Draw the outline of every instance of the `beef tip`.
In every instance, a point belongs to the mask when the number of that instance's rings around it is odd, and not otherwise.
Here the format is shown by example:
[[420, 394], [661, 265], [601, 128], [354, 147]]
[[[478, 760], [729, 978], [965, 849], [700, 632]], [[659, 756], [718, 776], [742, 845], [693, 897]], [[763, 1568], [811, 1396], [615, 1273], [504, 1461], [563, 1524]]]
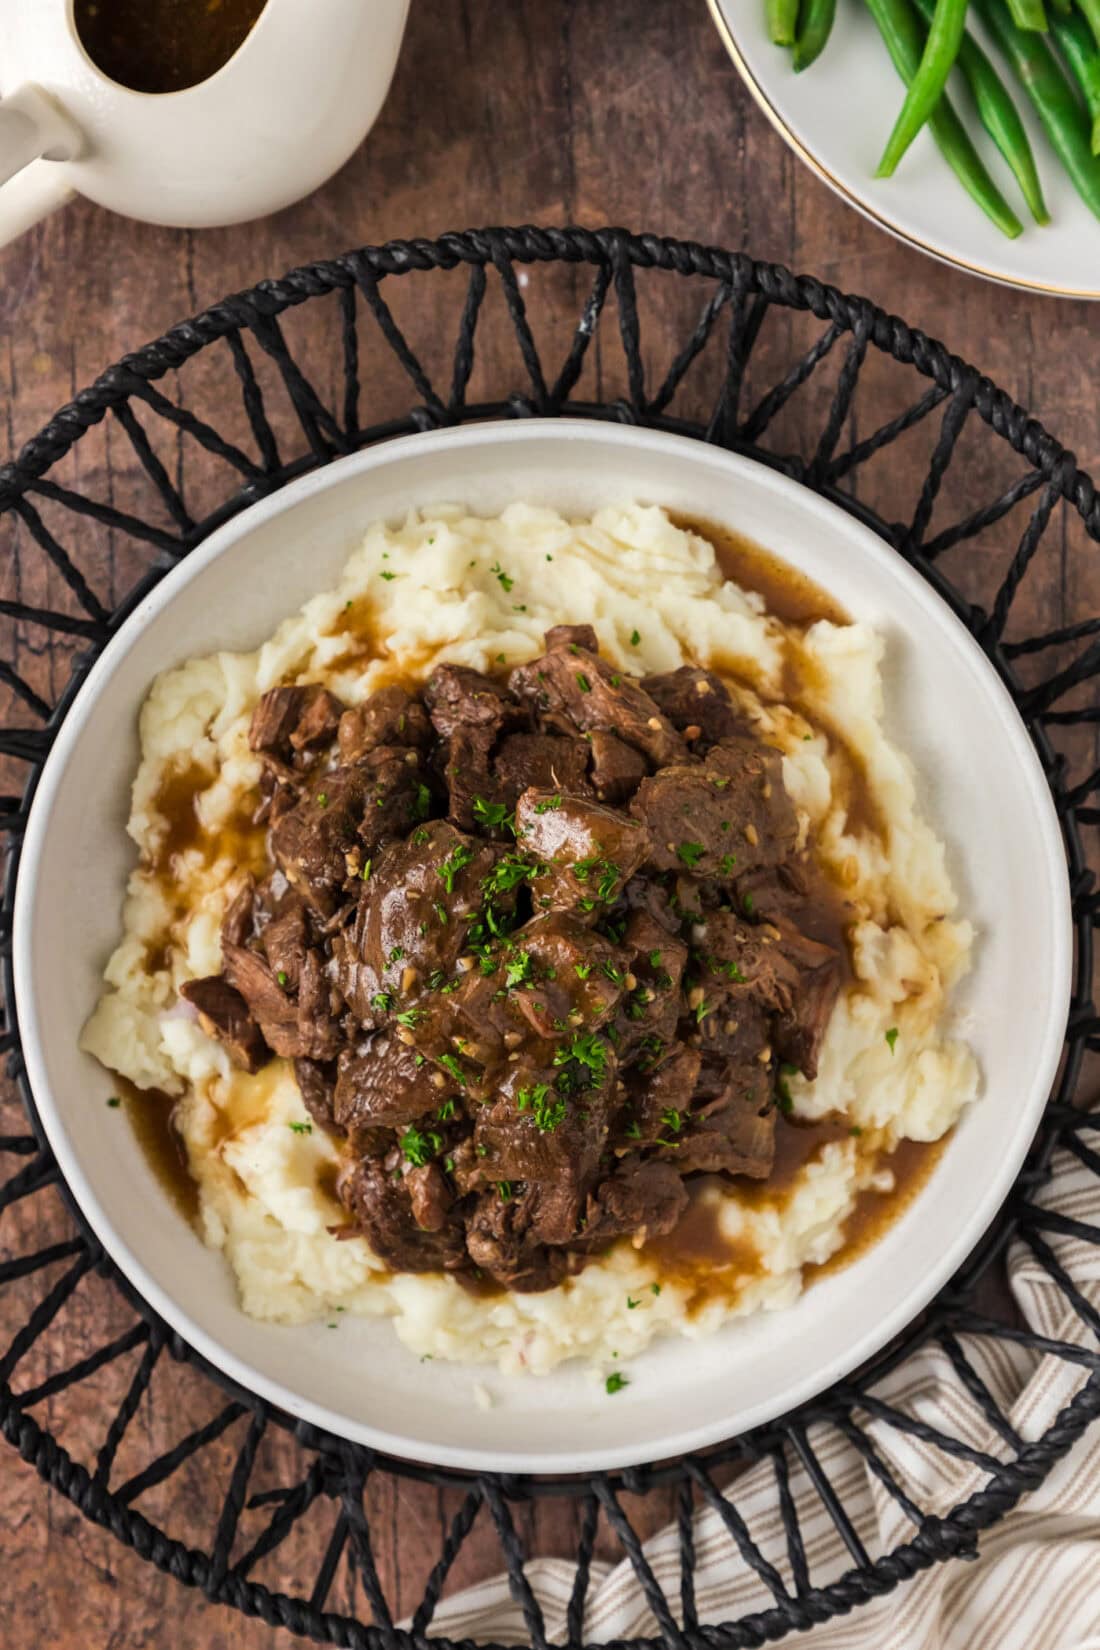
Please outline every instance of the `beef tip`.
[[460, 828], [506, 840], [511, 834], [504, 816], [511, 812], [520, 793], [532, 785], [587, 793], [588, 746], [582, 739], [544, 734], [506, 733], [493, 755], [496, 733], [486, 725], [457, 731], [449, 741], [445, 769], [449, 795], [449, 818]]
[[344, 712], [339, 722], [338, 739], [340, 761], [345, 764], [356, 762], [379, 747], [410, 746], [425, 750], [431, 742], [432, 730], [425, 708], [419, 699], [412, 698], [403, 687], [395, 684], [381, 689], [370, 695], [363, 703]]
[[334, 1067], [298, 1057], [294, 1062], [294, 1074], [304, 1104], [312, 1119], [330, 1134], [343, 1135], [344, 1129], [336, 1123], [333, 1110], [336, 1075]]
[[433, 1162], [408, 1170], [403, 1179], [409, 1195], [413, 1217], [418, 1227], [423, 1231], [437, 1233], [444, 1230], [453, 1200], [443, 1173]]
[[527, 1187], [517, 1195], [514, 1188], [501, 1186], [482, 1193], [466, 1220], [466, 1246], [475, 1265], [508, 1288], [520, 1292], [538, 1292], [554, 1286], [566, 1275], [569, 1265], [567, 1253], [559, 1248], [548, 1248], [535, 1237], [532, 1225], [540, 1200], [539, 1188]]
[[491, 729], [494, 735], [521, 725], [525, 719], [521, 708], [501, 684], [475, 670], [458, 665], [444, 664], [436, 668], [425, 685], [424, 694], [434, 727], [439, 735], [448, 739], [461, 728], [483, 727]]
[[343, 703], [322, 687], [310, 700], [302, 712], [289, 736], [291, 745], [295, 751], [300, 752], [324, 744], [330, 743], [335, 736], [344, 710]]
[[280, 984], [270, 965], [249, 947], [222, 946], [226, 978], [243, 996], [267, 1043], [276, 1054], [288, 1058], [302, 1057], [323, 1062], [335, 1058], [340, 1045], [339, 1029], [332, 1015], [328, 988], [320, 956], [315, 952], [307, 952], [302, 967], [300, 991], [296, 997]]
[[627, 1081], [627, 1101], [615, 1124], [616, 1139], [635, 1143], [639, 1148], [663, 1140], [673, 1140], [680, 1130], [682, 1117], [689, 1112], [699, 1079], [703, 1056], [697, 1050], [676, 1042], [652, 1069], [632, 1071]]
[[771, 1173], [774, 1157], [775, 1117], [769, 1072], [757, 1061], [749, 1066], [725, 1066], [719, 1080], [708, 1084], [705, 1065], [699, 1091], [689, 1114], [682, 1115], [679, 1130], [669, 1130], [664, 1138], [670, 1142], [658, 1148], [661, 1156], [673, 1163], [680, 1175], [696, 1172], [716, 1172], [765, 1179]]
[[624, 902], [629, 911], [644, 911], [666, 932], [678, 935], [682, 925], [682, 918], [676, 907], [675, 891], [667, 877], [658, 881], [650, 875], [632, 877], [626, 884], [623, 891]]
[[428, 1231], [418, 1226], [409, 1189], [400, 1175], [396, 1181], [378, 1159], [366, 1158], [355, 1163], [340, 1180], [340, 1197], [375, 1254], [392, 1270], [404, 1272], [458, 1271], [468, 1265], [461, 1226], [456, 1220], [447, 1221], [440, 1229]]
[[335, 732], [343, 707], [328, 690], [318, 685], [296, 686], [277, 686], [263, 694], [255, 707], [249, 729], [249, 745], [252, 750], [275, 757], [284, 762], [289, 761], [293, 754], [313, 744], [329, 740]]
[[221, 935], [223, 943], [244, 945], [253, 932], [253, 915], [256, 890], [254, 878], [249, 874], [228, 907], [222, 922]]
[[456, 1092], [455, 1085], [421, 1056], [418, 1064], [416, 1052], [397, 1038], [380, 1033], [357, 1046], [345, 1046], [339, 1057], [332, 1113], [337, 1123], [353, 1134], [364, 1128], [384, 1127], [399, 1128], [436, 1114]]
[[221, 975], [182, 982], [179, 994], [196, 1008], [202, 1029], [225, 1046], [234, 1064], [250, 1072], [258, 1071], [270, 1056], [258, 1025], [252, 1016], [245, 998]]
[[626, 988], [625, 960], [618, 948], [567, 913], [557, 911], [536, 917], [513, 934], [504, 961], [503, 988], [511, 993], [513, 1001], [539, 1037], [550, 1039], [558, 1032], [595, 1031], [611, 1017]]
[[770, 1043], [773, 1052], [812, 1079], [816, 1074], [820, 1049], [840, 987], [840, 957], [833, 948], [806, 937], [787, 922], [750, 925], [729, 912], [707, 915], [698, 940], [702, 967], [700, 987], [711, 1010], [700, 1024], [705, 1049], [719, 1048], [728, 1058], [750, 1058]]
[[641, 1242], [666, 1234], [676, 1226], [687, 1204], [687, 1193], [679, 1173], [670, 1163], [631, 1156], [621, 1160], [612, 1174], [598, 1186], [588, 1200], [582, 1239], [574, 1246], [589, 1251], [603, 1247], [617, 1237], [630, 1236]]
[[682, 1009], [680, 989], [688, 954], [687, 946], [645, 909], [633, 912], [627, 922], [623, 939], [627, 972], [636, 981], [618, 1005], [614, 1025], [617, 1051], [621, 1062], [625, 1065], [641, 1052], [648, 1054], [647, 1064], [659, 1057], [666, 1046], [673, 1041]]
[[816, 1077], [821, 1049], [840, 989], [840, 958], [835, 950], [802, 934], [788, 922], [782, 921], [775, 924], [781, 934], [777, 946], [788, 965], [796, 971], [797, 981], [788, 1006], [778, 1016], [775, 1023], [775, 1051], [781, 1060], [795, 1066], [809, 1079]]
[[[615, 734], [597, 729], [591, 735], [591, 782], [599, 801], [606, 803], [621, 803], [629, 799], [648, 772], [648, 764], [640, 751], [622, 741]], [[573, 791], [579, 787], [569, 786]]]
[[302, 963], [309, 940], [308, 924], [305, 901], [292, 891], [285, 898], [278, 913], [267, 922], [262, 931], [261, 944], [265, 955], [280, 985], [298, 988]]
[[460, 728], [448, 739], [443, 766], [443, 774], [448, 793], [448, 817], [459, 829], [487, 834], [503, 840], [509, 834], [502, 815], [498, 823], [490, 824], [494, 809], [502, 800], [497, 793], [497, 784], [491, 765], [491, 753], [497, 734], [491, 726], [479, 725], [468, 728]]
[[582, 739], [540, 734], [513, 733], [504, 737], [495, 756], [494, 767], [498, 793], [511, 809], [524, 790], [532, 787], [581, 795], [588, 789], [586, 776], [589, 754], [588, 744]]
[[532, 855], [549, 866], [547, 875], [536, 880], [534, 898], [537, 908], [565, 908], [591, 914], [614, 901], [651, 850], [647, 832], [643, 825], [588, 799], [562, 793], [529, 789], [518, 800], [515, 812], [516, 836], [521, 852]]
[[595, 630], [590, 624], [563, 624], [552, 627], [544, 635], [544, 643], [547, 651], [562, 650], [570, 651], [576, 648], [583, 649], [593, 654], [598, 654], [599, 644]]
[[615, 733], [620, 739], [644, 753], [655, 766], [690, 760], [687, 744], [634, 678], [615, 670], [594, 652], [575, 644], [551, 648], [544, 656], [514, 669], [508, 679], [514, 695], [530, 704], [537, 714], [565, 717], [582, 732], [606, 731]]
[[643, 679], [642, 685], [674, 727], [683, 734], [694, 753], [699, 754], [720, 741], [746, 734], [746, 725], [735, 709], [726, 686], [715, 673], [695, 666], [684, 666], [672, 672]]
[[389, 844], [373, 861], [370, 879], [362, 884], [357, 914], [350, 938], [355, 954], [373, 979], [373, 990], [407, 998], [421, 988], [431, 976], [450, 974], [466, 943], [467, 929], [483, 903], [482, 884], [497, 864], [500, 851], [486, 842], [464, 835], [446, 822], [434, 820], [416, 829], [406, 841]]
[[799, 829], [794, 810], [783, 784], [780, 753], [746, 739], [726, 741], [714, 747], [697, 766], [672, 765], [643, 781], [630, 805], [630, 812], [648, 827], [653, 843], [651, 863], [658, 871], [689, 871], [700, 878], [727, 882], [762, 865], [775, 865], [793, 853]]
[[431, 799], [415, 751], [382, 746], [359, 763], [315, 776], [302, 800], [273, 826], [270, 836], [271, 853], [289, 881], [322, 916], [333, 913], [347, 886], [353, 886], [367, 860], [382, 843], [403, 833], [428, 811]]
[[595, 1173], [608, 1133], [607, 1111], [613, 1087], [605, 1080], [596, 1088], [559, 1090], [562, 1068], [554, 1064], [554, 1045], [537, 1043], [521, 1049], [518, 1061], [509, 1066], [493, 1102], [477, 1110], [474, 1134], [475, 1149], [480, 1165], [482, 1183], [501, 1181], [543, 1182], [564, 1192], [551, 1210], [558, 1229], [569, 1228], [561, 1236], [542, 1229], [545, 1241], [565, 1242], [573, 1234], [583, 1195]]

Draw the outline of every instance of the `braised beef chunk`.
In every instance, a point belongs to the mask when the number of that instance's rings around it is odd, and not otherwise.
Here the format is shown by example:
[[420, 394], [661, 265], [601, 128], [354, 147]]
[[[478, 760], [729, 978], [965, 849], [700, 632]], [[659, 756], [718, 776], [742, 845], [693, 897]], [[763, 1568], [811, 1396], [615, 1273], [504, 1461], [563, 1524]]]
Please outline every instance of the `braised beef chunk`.
[[738, 715], [725, 685], [715, 673], [695, 666], [684, 666], [672, 672], [643, 679], [642, 686], [675, 728], [683, 734], [693, 753], [699, 754], [720, 741], [742, 735], [746, 732], [745, 723]]
[[531, 788], [520, 797], [515, 808], [515, 828], [518, 847], [546, 867], [546, 874], [535, 879], [535, 902], [538, 909], [566, 908], [591, 916], [614, 901], [650, 851], [646, 829], [620, 813], [580, 796]]
[[633, 794], [648, 771], [646, 759], [638, 750], [625, 743], [613, 733], [597, 730], [590, 735], [591, 769], [591, 783], [598, 799], [605, 803], [621, 803]]
[[196, 1008], [203, 1031], [224, 1044], [234, 1064], [250, 1072], [255, 1072], [267, 1061], [269, 1053], [259, 1026], [253, 1017], [245, 998], [221, 975], [185, 981], [180, 988], [180, 994]]
[[630, 805], [630, 812], [647, 826], [652, 840], [651, 864], [657, 871], [687, 871], [694, 877], [729, 882], [762, 866], [773, 866], [794, 852], [798, 831], [796, 815], [783, 784], [780, 753], [746, 738], [721, 741], [697, 766], [671, 765], [643, 781]]
[[513, 691], [537, 713], [555, 713], [566, 718], [581, 732], [605, 731], [614, 733], [624, 742], [643, 752], [655, 766], [688, 759], [688, 746], [636, 679], [614, 669], [595, 652], [574, 642], [556, 644], [541, 658], [516, 668], [508, 679]]
[[321, 685], [279, 686], [266, 692], [258, 702], [250, 724], [249, 743], [251, 749], [283, 760], [289, 760], [294, 753], [331, 740], [343, 710], [341, 703]]
[[432, 728], [424, 705], [398, 685], [391, 685], [375, 692], [360, 705], [345, 711], [339, 721], [338, 742], [340, 762], [354, 763], [380, 746], [412, 746], [426, 750], [431, 740]]
[[519, 707], [501, 683], [468, 667], [447, 664], [437, 667], [425, 684], [424, 695], [435, 731], [446, 739], [455, 733], [488, 726], [496, 734], [506, 729], [520, 726], [525, 719]]
[[336, 1123], [334, 1113], [335, 1068], [302, 1058], [294, 1060], [294, 1073], [304, 1104], [312, 1119], [328, 1132], [341, 1135], [345, 1132], [342, 1126]]
[[461, 1224], [445, 1219], [442, 1227], [427, 1231], [418, 1224], [412, 1197], [403, 1177], [398, 1173], [396, 1180], [378, 1159], [368, 1157], [360, 1159], [343, 1177], [340, 1187], [340, 1197], [377, 1256], [395, 1272], [458, 1271], [468, 1264]]
[[439, 665], [420, 693], [394, 683], [348, 710], [320, 685], [275, 687], [256, 705], [249, 740], [262, 757], [260, 820], [268, 824], [269, 875], [243, 877], [222, 921], [223, 974], [182, 986], [204, 1029], [252, 1072], [273, 1054], [291, 1060], [308, 1114], [340, 1144], [338, 1194], [350, 1219], [340, 1236], [366, 1241], [393, 1271], [454, 1272], [470, 1286], [536, 1291], [554, 1287], [619, 1238], [640, 1246], [676, 1227], [694, 1174], [766, 1178], [773, 1167], [776, 1107], [786, 1064], [813, 1077], [842, 978], [837, 899], [826, 901], [783, 783], [781, 755], [756, 739], [716, 674], [692, 665], [639, 682], [602, 660], [591, 625], [559, 625], [545, 634], [545, 653], [501, 680], [458, 665]]
[[404, 1127], [427, 1115], [434, 1116], [455, 1092], [455, 1083], [421, 1057], [418, 1062], [416, 1052], [397, 1037], [381, 1034], [356, 1046], [346, 1046], [339, 1055], [332, 1113], [336, 1122], [351, 1133], [364, 1127]]

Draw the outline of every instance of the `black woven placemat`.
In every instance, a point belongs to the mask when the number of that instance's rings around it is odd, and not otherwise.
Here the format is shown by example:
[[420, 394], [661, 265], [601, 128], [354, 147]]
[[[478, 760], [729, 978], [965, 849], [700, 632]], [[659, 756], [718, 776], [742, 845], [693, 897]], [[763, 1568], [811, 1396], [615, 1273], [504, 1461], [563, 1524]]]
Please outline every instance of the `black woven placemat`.
[[[1100, 1044], [1092, 990], [1092, 934], [1098, 911], [1081, 835], [1097, 824], [1100, 619], [1072, 612], [1034, 635], [1016, 625], [1020, 587], [1039, 556], [1061, 555], [1063, 590], [1073, 531], [1083, 546], [1100, 538], [1097, 496], [1070, 453], [974, 368], [866, 301], [740, 254], [626, 232], [520, 228], [393, 243], [306, 267], [219, 304], [113, 367], [55, 417], [0, 474], [0, 523], [19, 542], [18, 581], [0, 598], [0, 687], [7, 694], [0, 735], [9, 788], [0, 805], [9, 858], [0, 918], [6, 1050], [33, 1130], [0, 1137], [1, 1304], [19, 1303], [18, 1326], [0, 1360], [0, 1425], [7, 1440], [91, 1520], [209, 1597], [335, 1645], [421, 1645], [458, 1556], [478, 1520], [489, 1520], [534, 1645], [547, 1643], [518, 1532], [523, 1504], [547, 1497], [577, 1501], [577, 1574], [569, 1616], [571, 1645], [580, 1645], [592, 1552], [617, 1548], [632, 1562], [661, 1633], [636, 1645], [754, 1645], [858, 1605], [937, 1561], [973, 1552], [976, 1536], [1042, 1480], [1100, 1409], [1100, 1350], [1056, 1344], [974, 1310], [975, 1289], [1015, 1236], [1096, 1336], [1100, 1323], [1053, 1257], [1033, 1195], [1059, 1142], [1099, 1175], [1100, 1155], [1089, 1142], [1100, 1117], [1073, 1107], [1083, 1057]], [[565, 414], [672, 429], [762, 459], [858, 516], [909, 561], [955, 608], [1005, 681], [1037, 747], [1066, 837], [1077, 947], [1074, 993], [1059, 1080], [1017, 1188], [977, 1251], [919, 1321], [858, 1374], [786, 1418], [697, 1458], [567, 1481], [463, 1474], [385, 1459], [295, 1422], [225, 1379], [175, 1336], [122, 1278], [73, 1207], [72, 1234], [36, 1248], [27, 1219], [19, 1246], [8, 1235], [15, 1207], [67, 1193], [42, 1134], [25, 1080], [11, 984], [11, 919], [22, 832], [35, 783], [90, 664], [142, 595], [226, 518], [305, 471], [392, 435], [478, 419]], [[873, 1395], [882, 1377], [931, 1341], [948, 1352], [962, 1404], [978, 1407], [1002, 1442], [981, 1461], [982, 1487], [947, 1514], [932, 1515], [898, 1487], [866, 1430], [867, 1419], [914, 1434], [950, 1460], [967, 1446]], [[448, 1531], [423, 1561], [424, 1591], [403, 1631], [378, 1573], [368, 1487], [387, 1473], [440, 1485], [451, 1513]], [[1021, 1441], [966, 1358], [967, 1337], [1020, 1341], [1088, 1371], [1079, 1393], [1039, 1440]], [[810, 1444], [808, 1426], [840, 1427], [914, 1527], [894, 1551], [869, 1555]], [[701, 1627], [695, 1605], [691, 1509], [719, 1507], [732, 1547], [774, 1597], [764, 1613]], [[132, 1423], [160, 1370], [225, 1393], [210, 1420], [145, 1460]], [[730, 1466], [770, 1462], [790, 1560], [782, 1574], [764, 1559], [753, 1527], [719, 1491]], [[787, 1482], [797, 1462], [843, 1537], [853, 1564], [840, 1579], [821, 1579], [806, 1554]], [[667, 1598], [639, 1545], [645, 1499], [676, 1487], [682, 1555], [679, 1587]], [[60, 1356], [66, 1312], [98, 1276], [114, 1291], [118, 1331], [76, 1364]], [[124, 1372], [93, 1459], [76, 1460], [65, 1446], [66, 1416], [110, 1369]], [[184, 1529], [165, 1490], [229, 1435], [240, 1445], [225, 1472], [209, 1471], [204, 1531]], [[899, 495], [871, 479], [902, 441], [910, 445], [909, 473], [923, 475], [900, 520], [887, 519], [866, 500]], [[258, 1490], [258, 1454], [270, 1427], [294, 1434], [300, 1470], [293, 1484]], [[448, 303], [455, 309], [454, 343], [444, 364], [417, 352], [415, 316]], [[331, 310], [326, 356], [295, 351], [290, 312], [302, 304]], [[862, 389], [885, 363], [896, 364], [901, 392], [890, 416], [863, 418]], [[535, 272], [561, 278], [574, 294], [576, 322], [562, 334], [560, 294], [544, 316], [534, 289]], [[123, 447], [133, 479], [122, 503], [95, 456], [104, 433]], [[362, 1607], [353, 1619], [329, 1603], [342, 1565], [357, 1578]], [[941, 522], [961, 452], [967, 452], [966, 508]], [[399, 381], [407, 383], [403, 413], [381, 419]], [[1094, 1228], [1062, 1220], [1060, 1228], [1095, 1243]], [[707, 416], [686, 416], [679, 407], [690, 398]], [[141, 1509], [158, 1496], [159, 1522]]]

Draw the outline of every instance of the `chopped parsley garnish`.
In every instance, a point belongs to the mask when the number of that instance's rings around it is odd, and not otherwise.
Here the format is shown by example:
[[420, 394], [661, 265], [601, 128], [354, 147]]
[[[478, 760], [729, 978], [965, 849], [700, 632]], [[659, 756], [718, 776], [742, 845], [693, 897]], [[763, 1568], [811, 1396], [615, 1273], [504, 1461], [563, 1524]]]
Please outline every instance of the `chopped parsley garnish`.
[[582, 693], [589, 693], [591, 690], [591, 685], [586, 675], [582, 672], [577, 672], [575, 679]]
[[439, 1106], [437, 1113], [437, 1119], [441, 1121], [447, 1121], [454, 1117], [456, 1109], [456, 1105], [453, 1098], [449, 1098]]
[[635, 1299], [628, 1294], [626, 1301], [627, 1308], [631, 1310], [635, 1309], [640, 1305], [640, 1301]]
[[512, 1182], [503, 1180], [496, 1183], [498, 1194], [502, 1202], [506, 1203], [512, 1200], [513, 1193]]
[[277, 981], [280, 986], [285, 988], [288, 983], [288, 976], [285, 970], [279, 970], [276, 975]]
[[724, 975], [735, 983], [744, 983], [746, 978], [741, 971], [736, 963], [730, 960], [718, 964], [711, 958], [711, 966], [715, 972]]
[[535, 805], [535, 813], [539, 815], [545, 814], [546, 812], [559, 809], [562, 803], [562, 798], [560, 794], [556, 794], [541, 801]]
[[562, 1044], [555, 1052], [554, 1061], [555, 1066], [567, 1066], [574, 1065], [585, 1068], [590, 1075], [587, 1081], [564, 1071], [558, 1085], [567, 1089], [579, 1086], [598, 1086], [604, 1079], [608, 1055], [608, 1044], [604, 1039], [593, 1033], [575, 1035], [570, 1042]]
[[849, 1130], [849, 1134], [853, 1137], [859, 1137], [862, 1135], [863, 1131], [861, 1127], [857, 1125], [852, 1125]]
[[394, 964], [401, 960], [406, 954], [404, 948], [400, 946], [394, 946], [389, 953], [388, 962]]
[[676, 850], [678, 858], [690, 869], [696, 867], [705, 850], [705, 845], [699, 842], [691, 841], [681, 842]]
[[746, 893], [743, 897], [742, 903], [745, 913], [751, 916], [755, 910], [755, 903], [753, 897], [750, 893]]
[[464, 1088], [466, 1084], [466, 1078], [457, 1056], [450, 1054], [444, 1054], [439, 1057], [439, 1064], [449, 1073], [459, 1086]]
[[529, 953], [525, 952], [521, 953], [506, 965], [505, 984], [506, 988], [513, 988], [525, 984], [533, 984], [533, 959]]
[[106, 1101], [107, 1106], [112, 1109], [116, 1109], [120, 1107], [121, 1103], [120, 1097], [116, 1096], [112, 1096]]
[[798, 1074], [798, 1067], [788, 1063], [782, 1063], [779, 1068], [779, 1076], [776, 1088], [776, 1102], [779, 1109], [784, 1115], [789, 1115], [793, 1110], [793, 1101], [790, 1091], [788, 1077]]
[[732, 872], [733, 868], [736, 863], [736, 856], [728, 854], [721, 856], [718, 868], [719, 875], [723, 877], [728, 877]]
[[307, 1121], [293, 1121], [288, 1124], [291, 1131], [300, 1135], [307, 1135], [312, 1133], [312, 1124]]
[[655, 969], [660, 968], [662, 961], [662, 953], [659, 949], [651, 952], [648, 959], [651, 967]]
[[661, 1124], [675, 1134], [681, 1131], [683, 1121], [681, 1112], [674, 1108], [668, 1108], [662, 1112], [660, 1118]]
[[440, 1149], [442, 1145], [442, 1137], [436, 1131], [421, 1131], [413, 1123], [405, 1130], [400, 1140], [400, 1148], [405, 1159], [415, 1167], [424, 1167]]
[[634, 1139], [639, 1139], [641, 1136], [641, 1131], [639, 1123], [635, 1120], [631, 1120], [624, 1128], [624, 1133], [627, 1138]]
[[323, 808], [327, 806], [328, 800], [327, 792], [319, 792], [316, 799], [319, 806]]
[[899, 1035], [898, 1028], [892, 1027], [885, 1032], [885, 1040], [893, 1055], [896, 1043]]
[[431, 792], [427, 785], [422, 782], [418, 784], [416, 797], [413, 807], [413, 819], [423, 820], [429, 817], [432, 799]]
[[638, 630], [634, 629], [632, 632], [630, 639], [630, 645], [635, 647], [638, 646], [641, 640], [641, 636]]
[[517, 855], [508, 854], [504, 856], [484, 880], [482, 884], [483, 891], [489, 896], [508, 892], [532, 878], [538, 869], [535, 863], [523, 860]]
[[510, 822], [510, 811], [505, 803], [488, 801], [480, 796], [475, 796], [473, 803], [473, 815], [483, 825], [493, 828], [498, 828]]
[[615, 1371], [607, 1377], [605, 1384], [606, 1392], [611, 1396], [626, 1387], [630, 1384], [628, 1379], [622, 1375], [620, 1371]]
[[651, 1292], [655, 1297], [660, 1295], [661, 1291], [661, 1285], [657, 1282], [653, 1282], [650, 1286]]
[[498, 561], [491, 567], [490, 572], [497, 578], [505, 593], [509, 593], [514, 586], [515, 580], [502, 570]]
[[593, 964], [575, 964], [574, 969], [577, 976], [582, 980], [586, 980], [592, 972]]
[[372, 861], [369, 857], [364, 864], [360, 874], [363, 881], [368, 881], [371, 875]]
[[706, 1004], [705, 1000], [701, 999], [696, 1008], [694, 1014], [697, 1024], [701, 1024], [705, 1017], [714, 1011], [712, 1006]]
[[424, 1015], [424, 1009], [412, 1008], [395, 1015], [396, 1023], [407, 1028], [414, 1028]]
[[437, 874], [443, 882], [448, 895], [453, 894], [455, 879], [459, 872], [473, 860], [473, 851], [466, 843], [459, 843], [449, 857], [441, 865], [436, 867]]
[[371, 1004], [372, 1008], [379, 1012], [387, 1012], [393, 1005], [393, 995], [387, 992], [380, 992], [371, 997]]
[[517, 1110], [530, 1111], [537, 1129], [542, 1133], [552, 1132], [565, 1120], [568, 1108], [565, 1100], [556, 1095], [548, 1084], [538, 1083], [518, 1090], [516, 1096]]
[[397, 576], [391, 571], [385, 570], [381, 570], [379, 576], [386, 581], [391, 581]]
[[609, 679], [612, 688], [619, 688], [622, 679], [620, 674], [613, 674]]
[[624, 976], [623, 972], [608, 960], [603, 963], [601, 971], [612, 983], [619, 984], [623, 982]]

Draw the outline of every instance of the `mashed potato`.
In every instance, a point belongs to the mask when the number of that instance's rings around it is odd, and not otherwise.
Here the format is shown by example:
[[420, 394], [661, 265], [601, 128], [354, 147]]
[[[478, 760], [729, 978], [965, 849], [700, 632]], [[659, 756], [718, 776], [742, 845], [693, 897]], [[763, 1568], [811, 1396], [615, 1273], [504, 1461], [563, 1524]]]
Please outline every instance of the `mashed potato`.
[[[808, 1267], [836, 1253], [859, 1191], [891, 1186], [887, 1152], [900, 1139], [939, 1140], [979, 1089], [972, 1052], [946, 1034], [946, 996], [968, 965], [972, 930], [959, 920], [942, 844], [919, 814], [914, 772], [882, 728], [881, 639], [863, 623], [791, 629], [766, 612], [762, 598], [723, 579], [710, 543], [653, 508], [604, 509], [589, 521], [569, 522], [552, 511], [517, 503], [491, 521], [449, 507], [370, 528], [335, 589], [316, 596], [256, 652], [198, 659], [158, 677], [140, 714], [141, 754], [128, 829], [142, 856], [127, 888], [123, 938], [104, 971], [107, 988], [83, 1033], [82, 1047], [135, 1084], [179, 1095], [177, 1117], [200, 1194], [203, 1237], [232, 1264], [247, 1313], [293, 1323], [338, 1311], [392, 1316], [398, 1335], [415, 1353], [541, 1372], [568, 1358], [628, 1357], [659, 1333], [705, 1334], [732, 1316], [793, 1301]], [[821, 1147], [782, 1196], [713, 1185], [704, 1194], [730, 1247], [730, 1263], [705, 1283], [625, 1241], [558, 1288], [536, 1295], [472, 1296], [450, 1276], [390, 1275], [363, 1240], [339, 1241], [335, 1145], [308, 1121], [289, 1063], [278, 1060], [253, 1077], [234, 1069], [177, 994], [182, 981], [221, 970], [219, 927], [248, 851], [238, 821], [261, 770], [246, 741], [251, 711], [260, 694], [281, 681], [322, 682], [351, 705], [392, 680], [423, 676], [444, 660], [495, 671], [538, 655], [544, 630], [561, 621], [595, 625], [602, 654], [623, 670], [646, 675], [696, 661], [721, 671], [762, 737], [784, 751], [784, 781], [823, 866], [843, 887], [856, 915], [849, 933], [853, 978], [834, 1010], [815, 1082], [790, 1079], [793, 1114], [808, 1120], [840, 1113], [850, 1129]], [[191, 777], [200, 829], [171, 852], [165, 790], [185, 770]]]

